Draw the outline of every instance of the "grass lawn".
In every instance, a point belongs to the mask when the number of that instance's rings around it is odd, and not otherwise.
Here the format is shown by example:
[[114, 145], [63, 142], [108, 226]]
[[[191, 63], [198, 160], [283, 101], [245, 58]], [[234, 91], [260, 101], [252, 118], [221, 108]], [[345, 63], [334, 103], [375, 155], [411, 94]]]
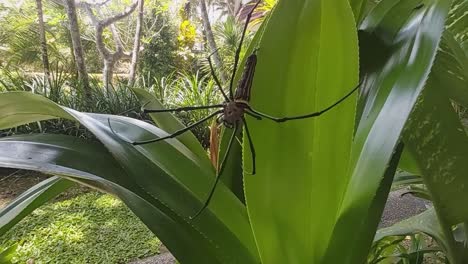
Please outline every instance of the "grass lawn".
[[93, 192], [89, 192], [67, 200], [52, 202], [36, 210], [30, 215], [24, 219], [0, 239], [0, 248], [5, 248], [14, 243], [18, 243], [17, 251], [13, 259], [13, 263], [25, 263], [32, 258], [35, 264], [44, 263], [110, 263], [125, 263], [130, 260], [156, 254], [159, 250], [160, 242], [134, 214], [119, 200], [110, 195]]

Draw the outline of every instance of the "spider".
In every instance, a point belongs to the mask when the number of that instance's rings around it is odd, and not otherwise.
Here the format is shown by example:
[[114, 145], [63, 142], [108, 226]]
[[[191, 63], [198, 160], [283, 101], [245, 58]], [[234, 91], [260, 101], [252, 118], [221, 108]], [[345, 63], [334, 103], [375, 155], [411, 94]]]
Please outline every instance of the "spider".
[[257, 49], [247, 58], [242, 76], [237, 86], [236, 92], [233, 93], [234, 80], [239, 61], [242, 44], [244, 40], [248, 25], [254, 11], [262, 0], [258, 0], [248, 14], [243, 29], [239, 45], [236, 50], [233, 69], [229, 85], [229, 96], [224, 90], [214, 70], [211, 57], [214, 53], [210, 54], [207, 58], [212, 76], [224, 99], [223, 104], [218, 104], [202, 106], [191, 106], [168, 109], [142, 109], [146, 113], [156, 113], [190, 111], [205, 109], [218, 109], [207, 116], [196, 122], [167, 136], [148, 140], [128, 142], [134, 145], [140, 145], [152, 143], [176, 137], [209, 120], [217, 115], [217, 121], [226, 127], [234, 130], [231, 136], [225, 153], [221, 162], [218, 167], [215, 180], [207, 197], [203, 205], [191, 219], [194, 219], [200, 215], [209, 204], [213, 196], [215, 190], [225, 166], [224, 166], [238, 131], [243, 125], [248, 142], [252, 159], [252, 171], [250, 174], [255, 175], [256, 171], [256, 156], [253, 141], [245, 118], [245, 114], [253, 117], [258, 120], [265, 118], [278, 123], [307, 118], [317, 117], [332, 109], [354, 93], [360, 87], [360, 83], [347, 94], [333, 104], [320, 111], [303, 115], [287, 117], [276, 117], [257, 111], [249, 105], [252, 84], [257, 60]]

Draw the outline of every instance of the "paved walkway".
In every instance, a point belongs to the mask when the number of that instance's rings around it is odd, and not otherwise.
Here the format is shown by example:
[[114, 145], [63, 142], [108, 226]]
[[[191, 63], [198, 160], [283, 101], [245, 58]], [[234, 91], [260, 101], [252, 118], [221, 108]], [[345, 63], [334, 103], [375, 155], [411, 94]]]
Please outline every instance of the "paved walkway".
[[427, 209], [427, 207], [431, 205], [431, 203], [419, 198], [417, 198], [409, 194], [402, 197], [401, 196], [404, 192], [404, 190], [399, 190], [391, 192], [388, 198], [385, 209], [380, 222], [379, 228], [387, 227], [392, 225], [402, 220], [414, 215], [421, 213]]

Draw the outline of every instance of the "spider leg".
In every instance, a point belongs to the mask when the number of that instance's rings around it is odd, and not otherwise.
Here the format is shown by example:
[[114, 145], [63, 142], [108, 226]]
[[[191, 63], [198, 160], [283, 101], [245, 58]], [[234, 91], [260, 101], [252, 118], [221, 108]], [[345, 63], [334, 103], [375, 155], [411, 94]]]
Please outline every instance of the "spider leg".
[[243, 121], [246, 133], [247, 138], [248, 140], [251, 153], [252, 161], [252, 173], [250, 173], [248, 174], [255, 175], [256, 173], [256, 154], [253, 142], [249, 131], [246, 119], [243, 116]]
[[222, 161], [219, 168], [218, 172], [217, 172], [215, 181], [212, 187], [207, 199], [202, 207], [194, 216], [190, 217], [192, 220], [199, 216], [203, 211], [209, 204], [212, 198], [217, 185], [219, 181], [225, 166], [225, 163], [227, 159], [229, 153], [234, 142], [234, 140], [236, 136], [238, 128], [238, 124], [236, 124], [234, 128], [233, 134], [231, 136], [230, 140]]
[[121, 112], [116, 114], [117, 115], [123, 115], [129, 113], [138, 109], [139, 108], [141, 107], [138, 106], [136, 107], [134, 107]]
[[247, 109], [251, 112], [257, 115], [271, 120], [279, 123], [288, 121], [293, 120], [310, 118], [319, 116], [327, 112], [342, 102], [350, 96], [359, 88], [362, 83], [361, 81], [360, 83], [347, 94], [343, 97], [331, 105], [320, 111], [308, 114], [296, 116], [286, 117], [275, 117], [258, 111], [249, 106], [248, 107]]
[[258, 0], [252, 9], [247, 16], [245, 25], [244, 26], [239, 45], [236, 51], [234, 62], [234, 65], [232, 75], [230, 80], [230, 84], [229, 89], [231, 100], [233, 97], [233, 84], [238, 65], [239, 61], [242, 44], [244, 40], [248, 25], [251, 19], [253, 13], [257, 6], [260, 4], [261, 0]]
[[217, 108], [221, 108], [225, 105], [221, 104], [214, 104], [216, 105], [200, 106], [191, 106], [175, 108], [167, 109], [153, 109], [155, 110], [149, 109], [143, 109], [143, 112], [146, 113], [157, 113], [170, 112], [174, 112], [189, 111], [207, 109]]
[[258, 120], [262, 120], [262, 117], [249, 111], [245, 111], [245, 113], [257, 119]]
[[209, 55], [207, 59], [209, 64], [211, 73], [215, 82], [218, 86], [226, 102], [230, 101], [227, 95], [223, 89], [221, 83], [218, 78], [214, 69], [213, 66], [212, 62], [211, 57], [217, 50], [216, 51]]
[[222, 119], [223, 116], [221, 115], [216, 118], [216, 122], [218, 125], [222, 125], [223, 120]]
[[110, 119], [108, 119], [108, 123], [111, 130], [111, 131], [121, 139], [133, 145], [140, 145], [147, 144], [160, 141], [167, 139], [173, 138], [186, 132], [210, 119], [216, 115], [222, 113], [222, 109], [218, 111], [214, 112], [208, 116], [186, 127], [176, 131], [174, 133], [167, 136], [149, 140], [139, 141], [129, 141], [126, 139], [122, 137], [117, 133], [114, 130], [111, 125]]

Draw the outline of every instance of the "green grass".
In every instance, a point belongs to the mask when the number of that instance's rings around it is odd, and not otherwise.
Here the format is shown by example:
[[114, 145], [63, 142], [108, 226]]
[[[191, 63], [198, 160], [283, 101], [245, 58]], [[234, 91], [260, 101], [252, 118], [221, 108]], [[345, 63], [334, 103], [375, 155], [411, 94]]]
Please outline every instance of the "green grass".
[[121, 201], [110, 195], [93, 192], [84, 194], [68, 200], [51, 203], [36, 210], [18, 224], [4, 236], [0, 238], [0, 249], [18, 242], [18, 248], [12, 263], [25, 263], [29, 259], [34, 259], [36, 264], [44, 263], [125, 263], [135, 258], [148, 256], [158, 253], [160, 242]]

